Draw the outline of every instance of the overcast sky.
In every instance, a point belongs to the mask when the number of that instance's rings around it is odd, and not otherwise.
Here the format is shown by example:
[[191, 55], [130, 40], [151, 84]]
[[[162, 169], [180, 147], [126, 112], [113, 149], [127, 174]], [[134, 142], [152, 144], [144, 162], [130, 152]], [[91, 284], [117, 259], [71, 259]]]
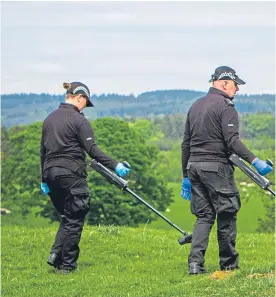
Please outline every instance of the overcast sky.
[[48, 2], [2, 2], [1, 35], [1, 93], [31, 92], [36, 93], [63, 93], [62, 82], [81, 81], [88, 85], [92, 92], [98, 94], [104, 93], [137, 94], [147, 91], [170, 89], [190, 89], [202, 91], [208, 90], [208, 81], [217, 66], [226, 65], [235, 69], [237, 73], [247, 84], [241, 87], [240, 93], [275, 93], [275, 2], [229, 2], [185, 2]]

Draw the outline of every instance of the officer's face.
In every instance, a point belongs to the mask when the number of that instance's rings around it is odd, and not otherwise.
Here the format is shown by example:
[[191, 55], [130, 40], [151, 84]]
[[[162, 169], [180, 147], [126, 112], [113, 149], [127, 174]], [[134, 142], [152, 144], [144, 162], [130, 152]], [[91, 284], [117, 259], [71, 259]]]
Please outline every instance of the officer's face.
[[225, 91], [230, 98], [233, 98], [238, 91], [239, 91], [239, 87], [238, 87], [237, 83], [231, 80], [227, 80], [223, 82], [225, 82], [224, 88], [225, 86]]
[[83, 95], [79, 95], [79, 99], [78, 101], [79, 105], [78, 108], [81, 112], [87, 105], [87, 97]]

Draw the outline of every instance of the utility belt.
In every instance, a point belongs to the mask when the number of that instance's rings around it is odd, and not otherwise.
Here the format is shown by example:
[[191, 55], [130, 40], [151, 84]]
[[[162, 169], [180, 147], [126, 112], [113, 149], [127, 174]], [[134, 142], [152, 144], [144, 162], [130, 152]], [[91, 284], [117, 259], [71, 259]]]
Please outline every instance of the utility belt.
[[220, 162], [225, 164], [229, 163], [229, 160], [227, 156], [223, 157], [222, 156], [210, 155], [194, 155], [194, 157], [191, 153], [189, 160], [189, 162]]
[[61, 167], [70, 170], [76, 174], [81, 177], [86, 177], [87, 175], [86, 162], [82, 160], [78, 159], [71, 159], [59, 157], [60, 158], [57, 158], [49, 159], [44, 162], [43, 171], [44, 171], [49, 168], [54, 167]]

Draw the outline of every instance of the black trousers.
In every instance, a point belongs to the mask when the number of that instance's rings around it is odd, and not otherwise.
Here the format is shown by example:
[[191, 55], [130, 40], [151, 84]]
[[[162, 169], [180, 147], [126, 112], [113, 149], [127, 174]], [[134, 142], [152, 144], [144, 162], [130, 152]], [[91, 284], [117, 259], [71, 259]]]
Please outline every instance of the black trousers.
[[45, 170], [43, 174], [45, 181], [48, 185], [50, 190], [50, 197], [56, 209], [61, 215], [61, 222], [55, 238], [55, 241], [50, 252], [58, 254], [61, 269], [75, 269], [77, 266], [77, 260], [79, 256], [80, 249], [79, 248], [79, 242], [81, 238], [85, 217], [90, 207], [90, 196], [88, 187], [85, 176], [76, 173], [64, 168], [58, 167], [52, 167]]
[[234, 169], [231, 165], [218, 162], [189, 162], [187, 167], [188, 171], [188, 175], [192, 185], [191, 211], [197, 218], [194, 228], [190, 253], [188, 263], [196, 262], [203, 266], [205, 261], [204, 258], [206, 250], [208, 246], [209, 234], [217, 217], [217, 234], [219, 249], [220, 269], [232, 269], [238, 267], [238, 254], [235, 248], [236, 242], [236, 215], [241, 206], [239, 193], [234, 180]]

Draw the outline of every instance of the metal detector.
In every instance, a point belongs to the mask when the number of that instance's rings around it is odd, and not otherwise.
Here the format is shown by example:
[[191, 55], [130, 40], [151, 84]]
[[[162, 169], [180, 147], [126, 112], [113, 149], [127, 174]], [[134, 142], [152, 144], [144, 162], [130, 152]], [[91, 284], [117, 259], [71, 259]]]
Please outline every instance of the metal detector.
[[[124, 180], [124, 179], [118, 176], [100, 163], [93, 159], [88, 165], [103, 176], [105, 178], [112, 184], [113, 184], [123, 191], [127, 192], [133, 196], [138, 200], [148, 207], [150, 209], [156, 214], [164, 220], [170, 225], [181, 233], [184, 237], [178, 239], [179, 245], [183, 245], [187, 243], [191, 243], [192, 238], [192, 234], [188, 234], [188, 233], [182, 230], [154, 208], [149, 204], [130, 189], [128, 187], [128, 181]], [[130, 168], [130, 166], [125, 160], [123, 163], [125, 167]]]
[[[263, 189], [268, 191], [275, 196], [275, 192], [270, 188], [269, 187], [271, 184], [271, 182], [261, 175], [252, 169], [246, 164], [243, 161], [240, 157], [235, 154], [232, 154], [229, 158], [230, 161], [236, 166], [240, 169], [258, 185]], [[273, 167], [273, 164], [271, 160], [267, 159], [266, 162], [266, 163], [272, 167]]]

